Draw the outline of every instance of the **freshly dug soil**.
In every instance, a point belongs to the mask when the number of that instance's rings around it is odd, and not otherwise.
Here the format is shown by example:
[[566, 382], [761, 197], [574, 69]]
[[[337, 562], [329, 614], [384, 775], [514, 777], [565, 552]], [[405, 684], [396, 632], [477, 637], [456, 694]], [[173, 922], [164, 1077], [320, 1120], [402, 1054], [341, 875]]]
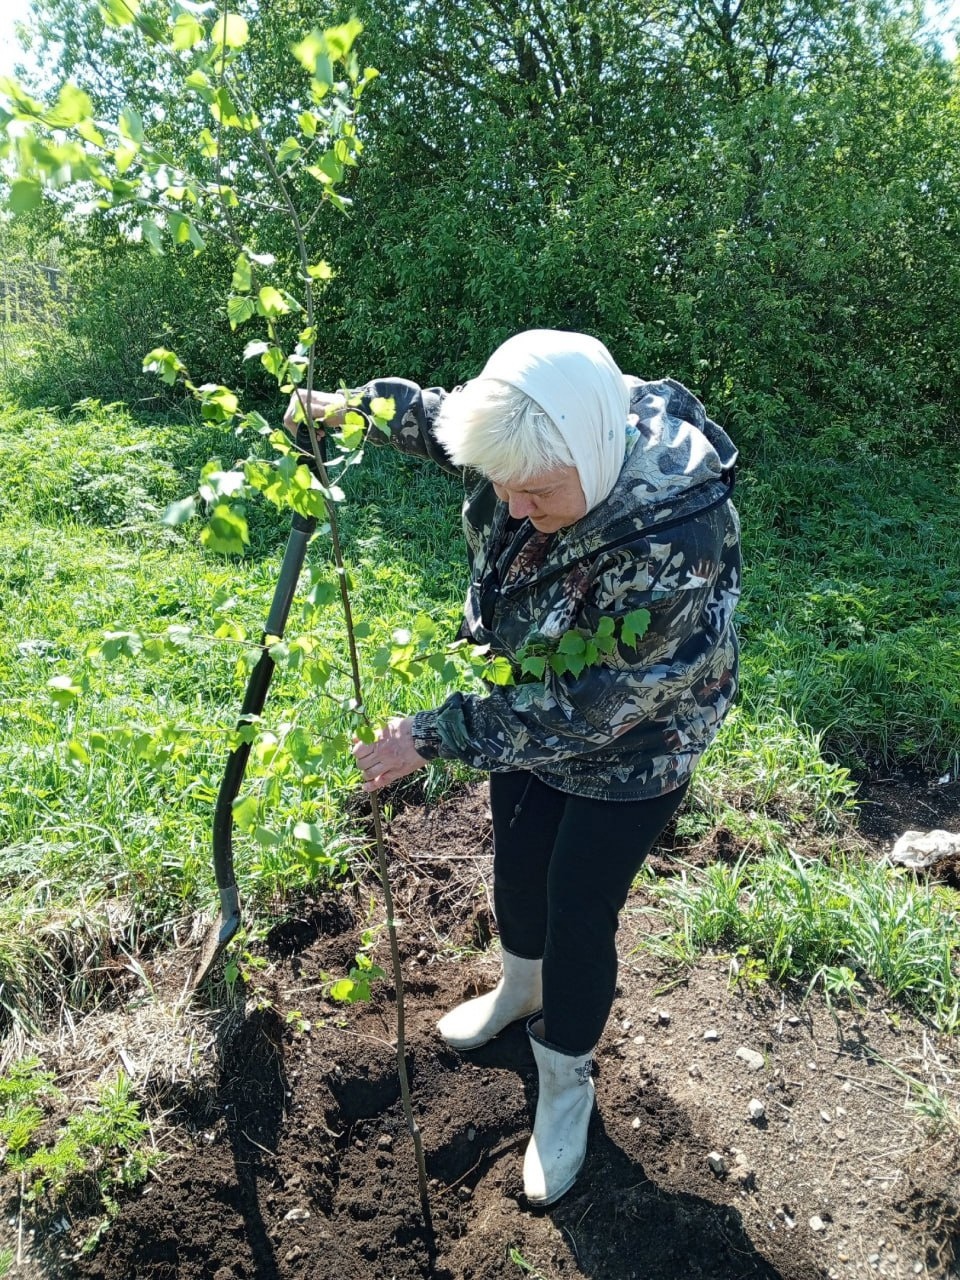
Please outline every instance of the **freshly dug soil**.
[[[20, 1248], [24, 1272], [117, 1280], [413, 1279], [486, 1280], [588, 1276], [600, 1280], [802, 1280], [952, 1275], [960, 1227], [960, 1157], [955, 1129], [937, 1130], [909, 1104], [909, 1078], [956, 1106], [957, 1047], [876, 998], [857, 1009], [827, 1007], [817, 994], [786, 993], [732, 972], [731, 957], [707, 956], [691, 971], [670, 970], [637, 947], [651, 923], [642, 891], [631, 897], [620, 928], [621, 984], [595, 1065], [597, 1099], [586, 1164], [572, 1192], [546, 1211], [532, 1211], [522, 1195], [521, 1163], [536, 1104], [537, 1078], [524, 1028], [519, 1023], [480, 1051], [456, 1054], [439, 1040], [434, 1023], [451, 1005], [494, 984], [498, 969], [490, 905], [490, 826], [485, 786], [476, 786], [435, 806], [404, 809], [389, 826], [406, 997], [406, 1058], [426, 1162], [433, 1233], [425, 1225], [395, 1067], [396, 993], [389, 978], [375, 983], [371, 1001], [345, 1006], [328, 1000], [329, 980], [346, 975], [373, 927], [372, 960], [390, 969], [382, 909], [372, 876], [349, 902], [315, 902], [270, 937], [270, 965], [248, 982], [243, 1018], [220, 1037], [219, 1072], [164, 1088], [154, 1063], [151, 1077], [160, 1144], [172, 1154], [143, 1189], [129, 1195], [92, 1256], [74, 1255], [89, 1224], [46, 1225]], [[669, 835], [656, 861], [660, 874], [676, 873], [676, 854], [699, 861], [736, 854], [718, 845], [676, 850]], [[186, 1013], [176, 1035], [196, 1033]], [[6, 1218], [15, 1226], [15, 1195]]]

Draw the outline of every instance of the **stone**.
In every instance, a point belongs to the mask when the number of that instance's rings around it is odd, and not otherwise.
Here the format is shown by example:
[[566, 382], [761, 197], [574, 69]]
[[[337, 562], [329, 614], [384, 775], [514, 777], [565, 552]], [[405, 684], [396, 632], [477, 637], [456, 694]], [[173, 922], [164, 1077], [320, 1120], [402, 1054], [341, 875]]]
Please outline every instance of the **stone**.
[[720, 1036], [718, 1031], [713, 1028], [703, 1031], [703, 1037], [704, 1041], [715, 1042], [719, 1040]]
[[702, 1078], [703, 1074], [701, 1067], [698, 1064], [694, 1063], [688, 1068], [688, 1073], [691, 1078], [696, 1079]]
[[752, 1098], [748, 1103], [748, 1115], [751, 1121], [757, 1122], [761, 1120], [765, 1117], [765, 1106], [763, 1102], [756, 1098]]
[[751, 1071], [758, 1071], [762, 1069], [764, 1065], [764, 1056], [758, 1052], [745, 1046], [741, 1046], [736, 1051], [736, 1057], [744, 1062]]
[[635, 1117], [631, 1123], [631, 1128], [636, 1131], [642, 1127], [642, 1122], [639, 1117]]
[[810, 1230], [816, 1233], [823, 1233], [826, 1229], [826, 1224], [819, 1215], [813, 1215], [809, 1220]]
[[915, 830], [908, 830], [896, 841], [889, 855], [890, 862], [913, 869], [925, 869], [942, 860], [960, 855], [960, 834], [954, 834], [942, 829], [935, 829], [926, 832]]
[[382, 1151], [388, 1151], [392, 1150], [393, 1144], [393, 1139], [391, 1135], [387, 1134], [382, 1134], [378, 1140], [377, 1145], [378, 1149]]
[[305, 1221], [310, 1218], [310, 1211], [302, 1207], [294, 1207], [287, 1212], [284, 1216], [284, 1221], [293, 1222]]
[[715, 1151], [711, 1151], [707, 1157], [707, 1161], [712, 1171], [718, 1176], [724, 1176], [727, 1171], [727, 1164], [721, 1152]]

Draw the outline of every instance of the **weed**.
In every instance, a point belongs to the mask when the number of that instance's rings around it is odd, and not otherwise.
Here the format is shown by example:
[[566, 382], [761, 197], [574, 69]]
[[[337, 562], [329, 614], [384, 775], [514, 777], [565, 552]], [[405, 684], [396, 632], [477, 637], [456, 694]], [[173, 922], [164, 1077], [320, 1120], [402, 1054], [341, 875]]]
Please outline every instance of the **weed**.
[[134, 1187], [142, 1183], [159, 1156], [147, 1145], [148, 1125], [142, 1119], [127, 1076], [120, 1074], [113, 1083], [101, 1087], [97, 1104], [69, 1117], [53, 1142], [41, 1141], [47, 1114], [37, 1103], [59, 1099], [61, 1094], [53, 1085], [53, 1074], [43, 1071], [37, 1058], [25, 1058], [0, 1077], [0, 1138], [4, 1163], [19, 1177], [25, 1202], [30, 1207], [43, 1203], [45, 1208], [89, 1209], [91, 1205], [105, 1216], [90, 1245], [117, 1210], [116, 1193], [121, 1189]]
[[508, 1251], [509, 1260], [513, 1263], [526, 1275], [530, 1277], [530, 1280], [543, 1280], [541, 1272], [532, 1264], [527, 1261], [515, 1246], [511, 1246]]
[[7, 1154], [7, 1164], [23, 1176], [28, 1201], [36, 1202], [42, 1199], [55, 1202], [87, 1199], [94, 1187], [99, 1204], [111, 1214], [115, 1207], [114, 1197], [118, 1189], [135, 1187], [144, 1181], [158, 1156], [144, 1144], [150, 1128], [139, 1116], [139, 1105], [134, 1098], [129, 1080], [122, 1072], [113, 1083], [102, 1087], [96, 1104], [69, 1118], [56, 1141], [27, 1154], [24, 1146]]

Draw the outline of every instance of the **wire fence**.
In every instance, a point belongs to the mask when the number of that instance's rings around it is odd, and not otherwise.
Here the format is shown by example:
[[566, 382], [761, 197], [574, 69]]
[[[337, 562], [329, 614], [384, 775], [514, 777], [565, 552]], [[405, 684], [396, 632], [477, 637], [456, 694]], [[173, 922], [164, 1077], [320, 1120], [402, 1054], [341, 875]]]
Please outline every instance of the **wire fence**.
[[65, 300], [65, 282], [61, 268], [20, 258], [0, 261], [0, 321], [7, 327], [38, 322], [49, 323], [56, 321]]

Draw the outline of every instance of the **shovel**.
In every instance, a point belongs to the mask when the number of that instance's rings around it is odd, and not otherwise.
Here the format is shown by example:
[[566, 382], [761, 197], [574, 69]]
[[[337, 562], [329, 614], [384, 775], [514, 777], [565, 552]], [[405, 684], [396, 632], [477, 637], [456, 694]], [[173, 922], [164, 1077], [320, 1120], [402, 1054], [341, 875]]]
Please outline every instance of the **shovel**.
[[[220, 915], [207, 930], [188, 990], [195, 990], [207, 979], [226, 946], [236, 933], [241, 923], [240, 903], [233, 862], [233, 803], [240, 790], [251, 747], [250, 742], [241, 742], [229, 754], [215, 807], [212, 838], [214, 874], [220, 897]], [[316, 526], [316, 517], [295, 514], [261, 643], [269, 636], [282, 638], [293, 597], [305, 559], [307, 546]], [[262, 712], [275, 664], [265, 647], [250, 676], [240, 714], [238, 727], [242, 728]], [[312, 457], [301, 455], [302, 465], [314, 466]], [[325, 440], [318, 431], [318, 442], [323, 457]]]

